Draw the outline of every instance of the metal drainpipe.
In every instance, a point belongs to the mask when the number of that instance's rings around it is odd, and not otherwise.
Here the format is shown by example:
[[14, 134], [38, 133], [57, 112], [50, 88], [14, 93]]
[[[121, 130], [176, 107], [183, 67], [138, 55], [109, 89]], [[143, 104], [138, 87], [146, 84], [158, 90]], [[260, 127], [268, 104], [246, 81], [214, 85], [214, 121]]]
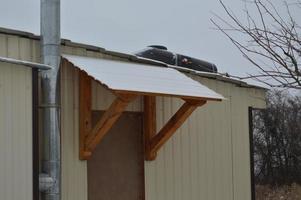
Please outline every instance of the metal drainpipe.
[[40, 73], [41, 79], [41, 98], [42, 98], [40, 107], [42, 108], [42, 123], [43, 131], [42, 135], [43, 139], [43, 150], [42, 173], [39, 178], [39, 186], [42, 193], [42, 198], [45, 200], [61, 200], [61, 163], [60, 156], [61, 152], [60, 137], [60, 76], [59, 72], [60, 60], [60, 15], [60, 0], [40, 0], [41, 12], [41, 58], [43, 63], [54, 67], [50, 70], [45, 70]]

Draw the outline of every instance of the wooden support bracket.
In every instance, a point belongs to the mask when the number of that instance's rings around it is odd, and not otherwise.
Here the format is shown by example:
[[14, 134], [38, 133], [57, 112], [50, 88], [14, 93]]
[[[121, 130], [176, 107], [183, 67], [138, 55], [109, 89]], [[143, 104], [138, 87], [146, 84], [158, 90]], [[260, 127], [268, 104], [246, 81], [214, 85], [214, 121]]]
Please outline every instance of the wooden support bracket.
[[92, 106], [92, 96], [91, 79], [88, 75], [87, 73], [80, 71], [79, 74], [79, 156], [81, 160], [84, 160], [91, 156], [91, 152], [88, 152], [85, 147], [85, 140], [92, 128], [92, 112], [91, 114]]
[[148, 160], [154, 160], [156, 156], [156, 152], [152, 154], [151, 153], [151, 146], [150, 148], [151, 143], [150, 143], [152, 138], [156, 135], [156, 97], [154, 96], [144, 96], [144, 131], [145, 151], [145, 159]]
[[80, 128], [80, 159], [85, 160], [89, 159], [97, 145], [113, 126], [127, 106], [137, 95], [131, 94], [124, 94], [126, 93], [120, 94], [116, 93], [117, 97], [114, 101], [99, 120], [93, 128], [92, 125], [92, 114], [91, 103], [92, 105], [91, 96], [91, 80], [89, 76], [84, 72], [80, 72], [79, 83], [80, 81], [80, 89], [79, 93], [80, 95], [79, 99], [80, 99], [79, 105], [80, 109], [80, 120], [79, 124]]
[[[92, 127], [92, 87], [91, 79], [86, 72], [80, 71], [79, 75], [79, 143], [80, 147], [79, 152], [79, 156], [81, 160], [88, 160], [97, 146], [119, 118], [129, 103], [136, 98], [138, 94], [132, 93], [115, 91], [116, 98], [114, 101], [101, 117], [94, 127]], [[156, 158], [157, 152], [176, 131], [185, 121], [197, 107], [205, 104], [207, 100], [197, 99], [183, 99], [185, 102], [180, 108], [163, 127], [156, 135], [156, 96], [149, 94], [148, 96], [144, 96], [144, 118], [145, 152], [145, 160], [153, 160]]]
[[185, 102], [180, 108], [163, 127], [156, 135], [156, 118], [155, 105], [156, 105], [154, 97], [145, 96], [144, 99], [144, 106], [145, 110], [144, 111], [145, 121], [144, 125], [145, 137], [145, 160], [153, 160], [156, 158], [157, 152], [167, 141], [185, 121], [192, 113], [196, 108], [205, 104], [207, 102], [204, 100], [199, 100], [183, 99]]
[[97, 123], [93, 128], [86, 139], [85, 146], [87, 151], [91, 152], [95, 149], [97, 145], [105, 135], [108, 132], [118, 119], [127, 106], [136, 96], [134, 95], [125, 95], [125, 94], [117, 97], [113, 103], [111, 105], [108, 110], [106, 110], [102, 117], [101, 117]]

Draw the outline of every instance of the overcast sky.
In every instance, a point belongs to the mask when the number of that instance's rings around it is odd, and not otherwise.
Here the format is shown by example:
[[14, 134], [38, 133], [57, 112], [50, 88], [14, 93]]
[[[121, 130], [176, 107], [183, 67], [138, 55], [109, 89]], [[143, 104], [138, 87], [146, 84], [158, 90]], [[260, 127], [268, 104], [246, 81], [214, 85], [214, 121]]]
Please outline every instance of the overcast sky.
[[[218, 67], [219, 71], [237, 75], [243, 75], [254, 70], [250, 63], [245, 60], [238, 51], [225, 36], [218, 31], [213, 29], [214, 27], [210, 20], [213, 16], [213, 12], [222, 16], [226, 16], [217, 0], [140, 0], [61, 0], [61, 27], [62, 37], [77, 42], [85, 43], [103, 47], [107, 49], [129, 53], [142, 49], [148, 45], [155, 44], [165, 45], [169, 50], [195, 57], [215, 63]], [[0, 27], [11, 28], [35, 33], [39, 35], [40, 19], [40, 0], [0, 0], [1, 4], [0, 9]], [[241, 0], [223, 0], [235, 12], [239, 13], [244, 6]]]

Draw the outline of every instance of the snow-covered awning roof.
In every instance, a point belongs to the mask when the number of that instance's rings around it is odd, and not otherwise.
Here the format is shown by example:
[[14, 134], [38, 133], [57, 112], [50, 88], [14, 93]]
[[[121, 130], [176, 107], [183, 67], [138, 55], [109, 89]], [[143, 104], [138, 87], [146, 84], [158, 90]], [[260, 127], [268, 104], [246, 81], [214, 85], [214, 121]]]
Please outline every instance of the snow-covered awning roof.
[[[144, 129], [146, 149], [145, 156], [146, 160], [154, 160], [158, 151], [176, 131], [192, 113], [197, 108], [204, 105], [209, 100], [221, 101], [224, 97], [173, 68], [138, 63], [86, 57], [69, 55], [63, 55], [63, 59], [62, 66], [71, 64], [81, 70], [79, 74], [79, 95], [80, 135], [79, 154], [81, 159], [86, 160], [90, 158], [93, 152], [102, 139], [117, 121], [129, 103], [133, 101], [138, 96], [143, 95], [144, 113]], [[91, 79], [94, 79], [112, 91], [116, 97], [115, 99], [95, 125], [91, 127], [92, 114]], [[162, 128], [156, 135], [156, 100], [155, 96], [172, 96], [181, 98], [185, 101], [178, 110]]]
[[174, 69], [160, 66], [156, 66], [144, 64], [111, 60], [69, 55], [63, 55], [63, 57], [73, 64], [76, 67], [86, 72], [90, 76], [104, 85], [109, 89], [119, 92], [160, 95], [167, 96], [175, 96], [183, 98], [191, 98], [209, 100], [222, 100], [223, 96], [219, 94], [198, 82], [188, 77], [184, 74]]

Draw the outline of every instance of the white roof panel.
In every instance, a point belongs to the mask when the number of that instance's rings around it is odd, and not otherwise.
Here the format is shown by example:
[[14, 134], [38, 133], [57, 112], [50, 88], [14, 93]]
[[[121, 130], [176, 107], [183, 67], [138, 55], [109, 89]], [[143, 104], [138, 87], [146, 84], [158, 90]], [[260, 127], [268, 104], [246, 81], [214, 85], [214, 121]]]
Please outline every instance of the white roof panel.
[[86, 57], [69, 55], [62, 55], [65, 58], [75, 66], [84, 71], [89, 75], [100, 82], [105, 85], [110, 89], [120, 91], [126, 91], [144, 93], [162, 94], [166, 95], [186, 97], [205, 98], [205, 99], [220, 100], [224, 99], [223, 96], [217, 93], [196, 81], [188, 77], [184, 74], [174, 69], [170, 68], [137, 63], [95, 58]]

